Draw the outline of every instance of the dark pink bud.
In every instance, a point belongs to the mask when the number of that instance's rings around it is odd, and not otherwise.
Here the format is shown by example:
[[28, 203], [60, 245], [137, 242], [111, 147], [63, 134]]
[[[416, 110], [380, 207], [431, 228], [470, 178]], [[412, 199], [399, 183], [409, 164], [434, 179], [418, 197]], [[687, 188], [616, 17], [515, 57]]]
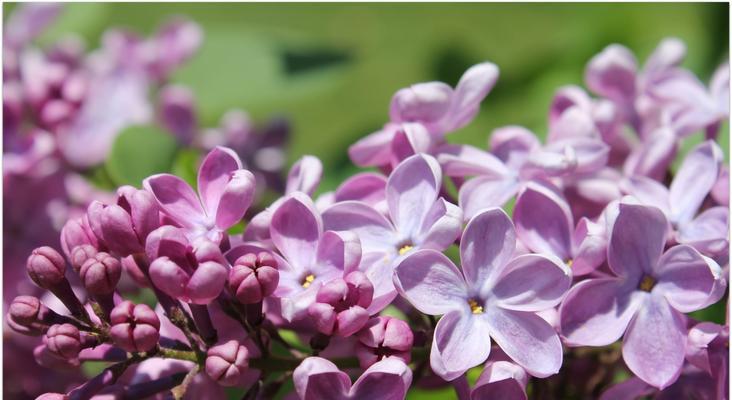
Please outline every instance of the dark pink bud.
[[206, 373], [213, 379], [223, 386], [234, 386], [240, 383], [248, 367], [248, 362], [249, 352], [246, 347], [235, 340], [231, 340], [223, 344], [212, 347], [208, 351], [205, 366]]
[[93, 257], [98, 253], [98, 249], [88, 244], [84, 244], [75, 247], [71, 252], [71, 254], [69, 258], [72, 266], [75, 272], [79, 273], [82, 265], [89, 259]]
[[47, 368], [58, 369], [69, 369], [79, 367], [79, 362], [78, 358], [71, 359], [67, 359], [55, 354], [49, 350], [48, 346], [44, 344], [35, 347], [32, 353], [37, 364]]
[[84, 286], [91, 295], [101, 295], [110, 294], [114, 291], [121, 276], [121, 266], [119, 261], [107, 253], [103, 252], [99, 252], [93, 257], [88, 259], [82, 266], [79, 272], [82, 282]]
[[37, 397], [36, 400], [68, 400], [69, 398], [67, 395], [58, 393], [46, 393]]
[[277, 263], [274, 257], [268, 252], [261, 252], [256, 255], [252, 253], [246, 254], [238, 258], [229, 272], [229, 287], [231, 291], [240, 302], [244, 304], [252, 304], [260, 302], [266, 297], [271, 295], [277, 287], [279, 280], [279, 273], [277, 269]]
[[144, 287], [149, 287], [150, 285], [149, 281], [140, 267], [133, 256], [128, 256], [121, 259], [121, 264], [123, 268], [127, 273], [134, 281], [138, 285]]
[[8, 313], [11, 319], [22, 326], [27, 326], [36, 321], [43, 306], [38, 298], [31, 296], [17, 296], [12, 302], [9, 308]]
[[44, 342], [51, 353], [65, 359], [73, 359], [77, 358], [82, 347], [81, 339], [81, 335], [77, 327], [67, 323], [63, 324], [52, 325], [48, 330], [44, 338]]
[[362, 368], [367, 368], [383, 358], [393, 356], [401, 359], [408, 364], [411, 358], [411, 351], [414, 340], [413, 334], [407, 323], [401, 320], [387, 316], [380, 316], [371, 319], [363, 329], [357, 334], [358, 342], [356, 349], [356, 355]]
[[363, 272], [355, 271], [348, 274], [345, 278], [345, 280], [348, 285], [349, 289], [348, 293], [349, 297], [348, 301], [365, 308], [370, 307], [373, 297], [374, 290], [373, 285], [366, 275]]
[[27, 261], [27, 270], [30, 277], [39, 287], [46, 289], [52, 288], [64, 281], [65, 277], [66, 264], [64, 259], [57, 251], [50, 247], [45, 246], [34, 249]]
[[99, 248], [99, 242], [90, 225], [87, 216], [84, 217], [70, 220], [62, 228], [60, 237], [62, 249], [65, 255], [70, 259], [72, 259], [72, 252], [77, 246], [84, 245], [90, 245], [95, 248]]
[[313, 318], [320, 333], [328, 335], [334, 334], [346, 337], [358, 332], [366, 323], [370, 317], [367, 308], [371, 303], [373, 295], [373, 285], [363, 273], [357, 271], [349, 274], [344, 279], [338, 278], [325, 283], [318, 291], [315, 302], [308, 309], [309, 314]]
[[329, 304], [316, 302], [311, 304], [308, 309], [308, 313], [312, 320], [315, 323], [317, 331], [326, 335], [333, 335], [336, 329], [337, 315], [333, 307]]
[[135, 304], [129, 301], [124, 301], [116, 306], [112, 311], [110, 315], [110, 321], [112, 326], [110, 330], [110, 335], [115, 345], [129, 352], [143, 352], [151, 350], [155, 347], [158, 342], [159, 338], [160, 321], [157, 315], [150, 307], [144, 304]]

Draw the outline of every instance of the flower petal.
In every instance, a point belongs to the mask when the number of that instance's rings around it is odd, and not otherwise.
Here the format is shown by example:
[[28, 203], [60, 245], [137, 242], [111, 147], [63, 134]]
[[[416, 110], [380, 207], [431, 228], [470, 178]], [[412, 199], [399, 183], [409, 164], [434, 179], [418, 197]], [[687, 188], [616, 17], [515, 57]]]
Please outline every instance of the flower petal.
[[677, 233], [677, 240], [679, 243], [688, 244], [704, 254], [710, 256], [715, 256], [723, 254], [728, 249], [729, 245], [728, 233], [729, 231], [729, 209], [726, 207], [713, 207], [706, 210], [690, 222], [680, 227]]
[[479, 110], [480, 104], [494, 86], [499, 76], [499, 69], [494, 63], [486, 62], [472, 66], [462, 76], [456, 87], [446, 119], [443, 125], [444, 132], [448, 132], [456, 130], [468, 124], [475, 116]]
[[567, 202], [559, 191], [552, 187], [550, 183], [544, 184], [537, 182], [529, 182], [518, 196], [514, 208], [513, 216], [516, 227], [516, 233], [521, 242], [534, 252], [555, 256], [563, 260], [569, 260], [572, 256], [572, 230], [574, 226], [571, 210]]
[[412, 371], [402, 360], [394, 357], [387, 357], [369, 367], [353, 385], [350, 392], [351, 398], [358, 399], [367, 399], [400, 400], [404, 399], [412, 381]]
[[447, 84], [440, 82], [427, 82], [413, 85], [409, 87], [399, 90], [392, 98], [390, 106], [390, 119], [394, 122], [433, 122], [438, 120], [444, 116], [448, 109], [453, 93], [452, 88]]
[[485, 151], [469, 145], [457, 145], [447, 144], [437, 149], [438, 158], [444, 173], [448, 176], [454, 177], [477, 176], [487, 176], [495, 178], [502, 178], [509, 174], [509, 170], [500, 159], [492, 154]]
[[622, 336], [640, 304], [641, 297], [634, 294], [633, 289], [626, 287], [622, 281], [615, 279], [591, 279], [583, 281], [572, 287], [559, 308], [560, 316], [561, 333], [568, 345], [575, 346], [603, 346], [613, 343]]
[[391, 142], [396, 131], [396, 124], [389, 124], [379, 131], [373, 133], [359, 140], [348, 148], [348, 154], [355, 165], [362, 167], [389, 165], [391, 158]]
[[345, 201], [336, 204], [326, 209], [323, 213], [323, 220], [325, 229], [339, 231], [350, 231], [356, 233], [359, 237], [364, 252], [379, 251], [386, 252], [399, 250], [396, 248], [398, 239], [391, 223], [381, 214], [367, 204], [357, 201]]
[[358, 237], [355, 233], [347, 231], [336, 232], [334, 231], [327, 231], [323, 233], [317, 247], [317, 268], [325, 268], [329, 270], [335, 270], [342, 271], [346, 274], [354, 270], [358, 267], [361, 260], [361, 246]]
[[429, 248], [441, 251], [449, 247], [460, 235], [462, 227], [463, 216], [462, 211], [459, 207], [440, 198], [434, 204], [432, 208], [425, 217], [418, 240], [421, 248]]
[[678, 141], [675, 132], [668, 128], [661, 128], [651, 133], [645, 137], [643, 141], [628, 157], [624, 165], [624, 171], [627, 176], [645, 176], [658, 181], [662, 181], [666, 174], [677, 153], [678, 147]]
[[519, 311], [541, 311], [556, 306], [562, 299], [571, 286], [572, 280], [572, 275], [568, 267], [560, 260], [535, 254], [526, 254], [518, 257], [509, 262], [498, 277], [492, 291], [497, 298], [497, 305], [502, 308]]
[[714, 261], [706, 259], [693, 248], [687, 245], [677, 245], [668, 250], [661, 258], [656, 269], [657, 275], [655, 276], [658, 280], [653, 290], [663, 295], [669, 303], [677, 310], [685, 313], [695, 311], [719, 300], [722, 294], [717, 288], [720, 283], [726, 286], [721, 269]]
[[206, 215], [196, 194], [190, 186], [184, 181], [176, 176], [168, 174], [158, 174], [147, 178], [143, 182], [144, 187], [153, 194], [161, 209], [176, 222], [186, 227], [192, 227], [206, 223]]
[[357, 201], [361, 201], [373, 207], [378, 211], [385, 214], [389, 211], [386, 202], [386, 186], [387, 178], [380, 174], [366, 172], [354, 175], [342, 183], [335, 192], [335, 202], [341, 202], [350, 200]]
[[618, 384], [612, 386], [601, 394], [600, 400], [635, 400], [649, 396], [655, 392], [654, 388], [650, 386], [642, 380], [636, 377], [632, 377]]
[[458, 268], [445, 256], [441, 253], [433, 250], [420, 250], [409, 255], [396, 267], [394, 277], [394, 284], [399, 292], [403, 296], [416, 308], [425, 314], [436, 315], [445, 314], [453, 310], [464, 308], [467, 304], [467, 286]]
[[652, 294], [646, 296], [636, 316], [630, 324], [623, 342], [623, 357], [627, 365], [632, 372], [649, 384], [660, 389], [666, 388], [678, 378], [684, 361], [684, 351], [687, 339], [684, 319], [682, 314], [672, 308], [663, 296]]
[[525, 391], [525, 387], [528, 381], [528, 377], [525, 371], [519, 366], [509, 361], [493, 361], [489, 360], [477, 381], [471, 393], [471, 400], [493, 399], [510, 400], [526, 400], [527, 396]]
[[315, 156], [306, 155], [301, 158], [293, 165], [288, 174], [285, 193], [291, 193], [297, 191], [312, 195], [319, 185], [323, 170], [322, 162]]
[[270, 228], [270, 235], [274, 244], [291, 265], [299, 269], [309, 268], [315, 260], [317, 244], [323, 230], [321, 218], [315, 209], [311, 199], [301, 192], [294, 192], [273, 212]]
[[425, 126], [419, 123], [403, 123], [395, 133], [391, 145], [391, 157], [392, 165], [396, 165], [413, 155], [423, 153], [429, 153], [434, 142], [433, 138], [427, 130]]
[[585, 80], [589, 88], [594, 92], [621, 104], [630, 105], [635, 94], [636, 90], [636, 82], [637, 63], [633, 54], [624, 46], [614, 44], [607, 47], [601, 52], [591, 59], [587, 66], [585, 74]]
[[694, 216], [705, 198], [716, 182], [723, 158], [722, 151], [715, 142], [709, 140], [695, 147], [692, 151], [688, 153], [682, 164], [679, 168], [669, 188], [671, 209], [670, 220], [675, 223], [682, 223], [690, 221]]
[[536, 314], [490, 307], [485, 314], [490, 326], [490, 335], [508, 356], [532, 375], [541, 378], [549, 376], [558, 372], [562, 363], [562, 347], [558, 335], [550, 325]]
[[330, 361], [326, 359], [318, 357], [308, 357], [293, 371], [293, 379], [297, 393], [302, 400], [317, 400], [327, 398], [345, 398], [351, 387], [351, 383], [350, 379], [346, 373], [340, 371], [337, 366]]
[[494, 208], [482, 212], [471, 219], [466, 228], [461, 239], [460, 250], [463, 273], [468, 284], [475, 289], [488, 286], [497, 278], [512, 256], [516, 246], [516, 239], [513, 224], [503, 210]]
[[202, 203], [209, 216], [214, 216], [218, 207], [219, 202], [224, 192], [233, 172], [242, 168], [241, 162], [235, 152], [228, 148], [218, 146], [209, 152], [200, 165], [198, 173], [198, 187]]
[[430, 360], [433, 371], [439, 376], [448, 381], [454, 380], [471, 368], [484, 362], [487, 358], [491, 349], [488, 322], [481, 314], [475, 315], [460, 310], [456, 310], [448, 313], [439, 320], [436, 326], [430, 354]]
[[643, 273], [651, 274], [657, 264], [663, 250], [666, 240], [667, 223], [664, 214], [658, 208], [624, 203], [619, 204], [619, 214], [614, 223], [608, 247], [608, 262], [611, 269], [620, 276], [633, 277], [640, 277]]
[[510, 169], [514, 170], [519, 168], [523, 164], [530, 153], [542, 146], [535, 134], [524, 127], [518, 126], [505, 126], [494, 130], [489, 138], [491, 152], [508, 165]]
[[497, 179], [485, 177], [478, 177], [470, 180], [461, 187], [459, 193], [459, 205], [463, 210], [464, 218], [468, 219], [473, 217], [483, 210], [494, 207], [501, 207], [511, 199], [519, 189], [520, 185], [517, 179], [513, 177], [509, 177], [502, 179]]
[[386, 191], [390, 215], [398, 231], [402, 234], [408, 236], [415, 234], [421, 225], [425, 216], [437, 198], [442, 179], [439, 165], [433, 157], [421, 154], [410, 157], [397, 166], [388, 179]]
[[246, 170], [241, 169], [233, 172], [230, 180], [226, 185], [219, 199], [217, 209], [215, 214], [216, 218], [216, 227], [225, 230], [240, 222], [254, 199], [256, 180], [253, 174]]

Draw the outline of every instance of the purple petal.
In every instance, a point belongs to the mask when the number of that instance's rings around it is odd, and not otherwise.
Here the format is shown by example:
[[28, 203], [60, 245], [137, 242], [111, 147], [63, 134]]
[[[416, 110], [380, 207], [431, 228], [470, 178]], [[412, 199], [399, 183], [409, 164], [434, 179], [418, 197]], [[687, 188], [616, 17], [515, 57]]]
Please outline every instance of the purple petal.
[[681, 223], [689, 221], [693, 218], [705, 198], [716, 182], [723, 157], [722, 151], [717, 144], [712, 141], [706, 141], [689, 152], [678, 170], [670, 187], [671, 221], [675, 223]]
[[481, 315], [474, 315], [462, 310], [456, 310], [448, 313], [439, 320], [435, 329], [430, 356], [430, 363], [433, 371], [442, 378], [448, 381], [454, 380], [471, 368], [484, 362], [487, 358], [491, 348], [488, 321]]
[[628, 288], [622, 281], [614, 279], [590, 279], [582, 282], [574, 286], [569, 292], [560, 306], [560, 320], [562, 336], [566, 339], [567, 344], [574, 346], [603, 346], [613, 343], [622, 336], [635, 313], [640, 305], [640, 297], [633, 292], [633, 288]]
[[409, 255], [396, 267], [394, 275], [394, 284], [399, 292], [403, 296], [416, 308], [424, 313], [432, 315], [442, 315], [454, 310], [461, 310], [467, 306], [467, 287], [465, 281], [457, 267], [443, 254], [433, 250], [420, 250]]
[[418, 239], [421, 248], [428, 248], [441, 251], [447, 248], [460, 236], [463, 218], [462, 210], [458, 207], [440, 198], [435, 203], [426, 216], [420, 231], [420, 235]]
[[373, 133], [361, 139], [349, 147], [348, 152], [349, 156], [355, 165], [362, 167], [389, 165], [391, 159], [391, 143], [397, 128], [397, 124], [389, 124], [379, 131]]
[[176, 176], [168, 174], [158, 174], [147, 178], [143, 182], [144, 187], [153, 194], [160, 207], [164, 212], [178, 223], [187, 227], [192, 227], [198, 225], [205, 225], [208, 220], [199, 200], [192, 188], [184, 181]]
[[459, 205], [463, 210], [464, 218], [469, 219], [476, 215], [482, 210], [489, 208], [502, 206], [514, 197], [520, 186], [519, 181], [513, 177], [509, 177], [497, 180], [492, 178], [482, 177], [478, 177], [470, 180], [460, 188], [459, 197]]
[[550, 143], [568, 139], [583, 138], [599, 138], [599, 133], [593, 120], [589, 112], [577, 106], [572, 106], [567, 109], [551, 124], [547, 138], [547, 142]]
[[471, 287], [478, 289], [494, 282], [510, 259], [515, 249], [516, 239], [513, 224], [503, 210], [494, 208], [482, 212], [471, 219], [466, 228], [461, 239], [460, 250], [463, 271], [466, 280]]
[[392, 98], [390, 108], [390, 119], [394, 122], [433, 122], [437, 121], [443, 117], [447, 111], [453, 94], [453, 91], [451, 87], [441, 82], [428, 82], [413, 85], [407, 88], [399, 90]]
[[717, 289], [717, 282], [723, 282], [722, 271], [712, 260], [710, 265], [694, 248], [686, 245], [677, 245], [668, 250], [661, 258], [656, 269], [657, 282], [653, 291], [663, 295], [669, 303], [677, 310], [685, 313], [695, 311], [719, 300], [722, 294]]
[[651, 274], [657, 264], [663, 250], [666, 239], [667, 224], [665, 216], [659, 208], [621, 203], [619, 207], [619, 214], [614, 224], [608, 247], [608, 262], [611, 269], [620, 276], [631, 277], [637, 277], [644, 273]]
[[716, 256], [724, 253], [729, 246], [728, 231], [729, 233], [729, 209], [726, 207], [711, 207], [700, 214], [694, 220], [679, 227], [677, 234], [677, 240], [679, 243], [688, 244], [704, 254], [711, 256]]
[[403, 123], [396, 132], [391, 143], [391, 156], [392, 165], [396, 165], [413, 155], [423, 153], [429, 153], [434, 142], [433, 138], [427, 130], [425, 126], [419, 123]]
[[655, 392], [655, 388], [650, 386], [642, 380], [636, 377], [632, 377], [618, 384], [612, 386], [601, 394], [600, 400], [636, 400], [640, 398], [644, 398], [651, 395]]
[[444, 172], [447, 176], [455, 177], [476, 176], [478, 175], [496, 178], [501, 178], [509, 175], [509, 171], [502, 161], [492, 154], [485, 151], [469, 145], [455, 145], [450, 144], [439, 147], [436, 152], [438, 155], [438, 160]]
[[622, 104], [630, 104], [635, 95], [636, 89], [636, 81], [637, 63], [633, 54], [626, 47], [615, 44], [607, 47], [600, 53], [591, 59], [587, 67], [585, 74], [585, 80], [589, 88], [596, 93]]
[[273, 242], [282, 255], [296, 268], [303, 270], [311, 267], [316, 259], [316, 252], [318, 241], [323, 231], [321, 218], [315, 209], [311, 199], [301, 192], [294, 192], [273, 212], [270, 228], [270, 234]]
[[628, 180], [621, 182], [624, 191], [639, 200], [642, 204], [656, 207], [660, 209], [665, 215], [669, 215], [669, 205], [670, 205], [668, 189], [664, 185], [657, 181], [643, 176], [629, 178]]
[[346, 274], [357, 269], [361, 260], [361, 247], [359, 239], [355, 233], [346, 231], [339, 232], [331, 231], [325, 231], [322, 236], [317, 247], [316, 265], [320, 268], [343, 271]]
[[569, 260], [573, 253], [571, 236], [574, 225], [571, 211], [567, 202], [559, 192], [550, 183], [544, 184], [537, 182], [529, 182], [518, 196], [514, 208], [513, 216], [516, 227], [516, 233], [519, 239], [531, 250], [538, 253], [555, 255], [562, 260]]
[[455, 89], [453, 97], [443, 129], [447, 132], [456, 130], [468, 124], [475, 116], [478, 112], [482, 101], [492, 89], [498, 78], [499, 74], [499, 70], [497, 66], [489, 62], [485, 62], [471, 67], [462, 76]]
[[187, 294], [193, 303], [198, 304], [208, 304], [221, 294], [227, 279], [228, 271], [222, 264], [211, 261], [200, 263], [191, 276], [186, 289]]
[[596, 269], [605, 262], [607, 253], [607, 233], [605, 227], [600, 223], [593, 222], [586, 218], [582, 218], [578, 224], [573, 235], [573, 241], [576, 249], [571, 267], [574, 276], [578, 276], [588, 274]]
[[592, 101], [588, 94], [579, 86], [569, 85], [560, 88], [556, 91], [551, 103], [549, 113], [550, 127], [559, 121], [563, 113], [573, 107], [577, 107], [583, 110], [589, 110], [592, 106]]
[[491, 133], [490, 140], [490, 144], [491, 152], [495, 155], [512, 169], [517, 169], [524, 163], [526, 158], [533, 150], [538, 149], [541, 145], [538, 138], [534, 133], [523, 127], [519, 126], [508, 126], [496, 129]]
[[686, 337], [685, 322], [682, 314], [672, 308], [663, 296], [651, 294], [646, 295], [636, 317], [632, 321], [629, 326], [623, 342], [623, 357], [630, 370], [647, 383], [660, 389], [666, 388], [678, 378], [684, 361], [684, 351], [686, 343]]
[[555, 306], [560, 302], [572, 284], [572, 274], [568, 267], [560, 260], [535, 254], [526, 254], [518, 257], [509, 262], [498, 278], [492, 290], [497, 299], [497, 306], [507, 309], [519, 311], [529, 311], [533, 312], [545, 310]]
[[471, 393], [471, 400], [491, 399], [512, 400], [526, 400], [527, 396], [525, 391], [525, 387], [528, 381], [528, 377], [525, 371], [517, 365], [508, 361], [489, 361], [477, 381]]
[[353, 385], [350, 392], [351, 398], [358, 399], [400, 400], [404, 399], [412, 381], [412, 370], [401, 360], [394, 357], [387, 357], [369, 367]]
[[62, 10], [62, 5], [57, 3], [29, 3], [19, 5], [12, 13], [5, 24], [4, 31], [4, 40], [9, 47], [13, 47], [20, 48], [27, 44], [42, 32], [49, 25], [55, 20]]
[[562, 363], [562, 347], [558, 335], [550, 325], [536, 314], [517, 311], [506, 310], [498, 308], [489, 308], [485, 315], [490, 325], [490, 335], [505, 353], [515, 362], [525, 369], [531, 375], [542, 378], [552, 375], [558, 372]]
[[341, 202], [351, 200], [364, 202], [380, 212], [387, 213], [388, 209], [386, 202], [386, 188], [387, 178], [380, 174], [366, 172], [357, 174], [349, 178], [341, 184], [335, 192], [335, 202]]
[[297, 191], [312, 195], [319, 185], [323, 170], [322, 162], [317, 157], [306, 155], [301, 158], [293, 165], [288, 174], [285, 193], [291, 193]]
[[293, 371], [293, 379], [296, 391], [300, 398], [304, 400], [317, 400], [325, 398], [345, 398], [351, 387], [351, 381], [347, 374], [339, 370], [337, 366], [330, 361], [326, 359], [318, 357], [308, 357]]
[[712, 365], [709, 358], [709, 345], [721, 335], [724, 335], [725, 327], [711, 322], [701, 322], [690, 329], [688, 335], [688, 340], [686, 352], [686, 359], [693, 365], [705, 371], [711, 375], [712, 373]]
[[169, 85], [160, 90], [158, 111], [161, 122], [166, 129], [175, 136], [182, 145], [189, 146], [192, 142], [198, 130], [198, 118], [196, 112], [195, 98], [191, 90], [184, 86], [180, 85]]
[[399, 250], [396, 248], [398, 239], [390, 222], [381, 214], [365, 203], [354, 201], [344, 201], [346, 202], [337, 203], [327, 209], [323, 213], [323, 220], [325, 229], [339, 231], [350, 231], [356, 233], [359, 237], [364, 252], [378, 251], [387, 252]]
[[426, 155], [416, 155], [407, 159], [397, 166], [388, 179], [386, 191], [390, 215], [398, 231], [404, 235], [411, 236], [417, 233], [427, 213], [437, 199], [441, 181], [441, 173], [439, 165], [435, 159]]
[[223, 230], [225, 230], [240, 222], [254, 199], [256, 180], [255, 176], [251, 172], [241, 169], [232, 173], [229, 181], [224, 188], [218, 203], [218, 207], [215, 214], [217, 227]]
[[718, 105], [719, 110], [729, 116], [730, 104], [729, 105], [730, 97], [730, 66], [728, 61], [721, 64], [717, 69], [713, 75], [710, 84], [710, 91], [712, 96]]
[[723, 166], [718, 177], [717, 181], [712, 189], [711, 194], [712, 198], [720, 205], [729, 207], [730, 184], [729, 167]]
[[206, 211], [209, 216], [215, 216], [221, 198], [233, 173], [243, 167], [239, 158], [233, 150], [223, 147], [216, 147], [208, 153], [200, 165], [198, 173], [198, 188], [203, 205]]
[[667, 128], [661, 128], [646, 136], [643, 141], [628, 157], [624, 165], [624, 173], [628, 176], [645, 176], [658, 181], [662, 181], [675, 157], [678, 149], [678, 141], [675, 132]]
[[686, 46], [679, 38], [664, 38], [659, 44], [653, 52], [648, 58], [643, 69], [644, 74], [647, 76], [655, 75], [677, 66], [681, 63], [686, 55]]
[[374, 287], [374, 293], [372, 303], [368, 310], [370, 314], [374, 314], [380, 311], [390, 304], [395, 299], [398, 294], [394, 285], [394, 272], [395, 264], [399, 260], [389, 255], [382, 252], [372, 252], [363, 254], [360, 268], [372, 283]]

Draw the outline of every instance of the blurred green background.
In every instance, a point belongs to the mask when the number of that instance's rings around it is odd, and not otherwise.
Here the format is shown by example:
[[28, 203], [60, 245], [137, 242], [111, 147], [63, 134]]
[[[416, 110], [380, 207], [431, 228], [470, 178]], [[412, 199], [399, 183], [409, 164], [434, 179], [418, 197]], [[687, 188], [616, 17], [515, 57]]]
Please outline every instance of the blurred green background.
[[[728, 55], [728, 3], [621, 4], [219, 4], [69, 3], [58, 21], [39, 40], [40, 45], [49, 44], [71, 32], [83, 37], [89, 48], [97, 48], [103, 30], [117, 25], [150, 35], [159, 24], [174, 14], [189, 16], [203, 27], [205, 38], [199, 53], [173, 76], [173, 81], [191, 87], [196, 94], [202, 126], [216, 126], [222, 114], [232, 107], [247, 110], [258, 122], [279, 114], [290, 118], [293, 134], [287, 160], [291, 163], [304, 154], [316, 155], [324, 162], [325, 174], [321, 190], [330, 190], [355, 171], [346, 154], [347, 146], [386, 123], [390, 98], [396, 90], [416, 82], [438, 80], [454, 85], [464, 70], [473, 64], [486, 60], [496, 63], [502, 72], [497, 85], [482, 105], [481, 113], [471, 125], [449, 136], [449, 140], [485, 147], [490, 130], [506, 124], [522, 124], [544, 136], [548, 107], [555, 90], [565, 84], [582, 84], [585, 62], [611, 42], [624, 44], [635, 52], [641, 64], [663, 37], [676, 35], [688, 44], [688, 56], [684, 65], [706, 82], [714, 70]], [[721, 142], [727, 154], [729, 129], [725, 127]], [[431, 393], [434, 398], [450, 398], [452, 390]], [[705, 318], [722, 319], [724, 305]], [[155, 169], [170, 169], [173, 165], [157, 162]], [[424, 393], [415, 390], [413, 397], [426, 398]], [[14, 6], [5, 4], [5, 17]], [[148, 153], [155, 157], [155, 145]], [[164, 159], [174, 157], [168, 150]]]
[[248, 111], [258, 121], [277, 114], [289, 117], [295, 132], [288, 156], [290, 163], [305, 153], [316, 155], [324, 162], [326, 174], [321, 190], [330, 190], [354, 171], [345, 150], [360, 137], [379, 128], [386, 121], [390, 98], [396, 90], [416, 82], [435, 80], [455, 84], [464, 70], [473, 64], [487, 59], [499, 65], [502, 74], [493, 92], [485, 100], [477, 120], [448, 139], [484, 147], [491, 129], [506, 124], [523, 124], [543, 136], [548, 106], [556, 88], [566, 84], [582, 84], [585, 63], [609, 43], [623, 43], [636, 53], [641, 63], [664, 36], [677, 36], [686, 42], [689, 50], [685, 65], [706, 82], [717, 65], [728, 56], [728, 5], [720, 3], [628, 4], [193, 4], [122, 4], [69, 3], [59, 20], [39, 40], [46, 45], [71, 32], [80, 35], [91, 49], [97, 47], [103, 30], [113, 26], [123, 26], [148, 35], [169, 16], [181, 13], [200, 23], [206, 36], [198, 54], [173, 76], [173, 81], [190, 86], [195, 92], [203, 126], [214, 126], [225, 111], [235, 106]]

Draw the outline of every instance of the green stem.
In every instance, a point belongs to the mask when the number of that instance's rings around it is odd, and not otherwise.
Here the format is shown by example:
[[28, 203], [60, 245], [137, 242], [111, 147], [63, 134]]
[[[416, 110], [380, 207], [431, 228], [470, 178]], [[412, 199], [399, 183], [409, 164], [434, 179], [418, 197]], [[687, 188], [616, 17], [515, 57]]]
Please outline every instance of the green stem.
[[184, 350], [180, 350], [160, 347], [158, 353], [162, 358], [169, 358], [190, 361], [198, 363], [199, 359], [196, 352], [192, 351]]

